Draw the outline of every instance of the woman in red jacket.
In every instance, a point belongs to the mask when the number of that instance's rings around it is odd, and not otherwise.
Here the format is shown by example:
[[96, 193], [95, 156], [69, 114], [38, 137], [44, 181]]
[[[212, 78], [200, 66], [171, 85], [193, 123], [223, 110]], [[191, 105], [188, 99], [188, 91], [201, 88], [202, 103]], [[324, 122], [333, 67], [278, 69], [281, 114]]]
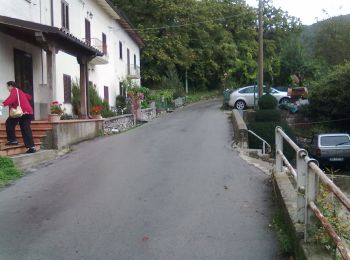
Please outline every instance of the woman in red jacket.
[[16, 87], [16, 83], [14, 81], [10, 81], [6, 83], [10, 93], [9, 97], [3, 102], [3, 106], [9, 106], [10, 109], [15, 108], [19, 105], [18, 100], [19, 99], [21, 109], [22, 107], [23, 114], [21, 117], [15, 118], [9, 117], [6, 121], [7, 142], [6, 145], [18, 145], [18, 143], [15, 132], [15, 126], [19, 123], [21, 131], [25, 146], [28, 148], [27, 153], [32, 153], [36, 152], [36, 151], [32, 135], [32, 131], [30, 125], [33, 118], [33, 110], [30, 103], [31, 96], [25, 93], [21, 90]]

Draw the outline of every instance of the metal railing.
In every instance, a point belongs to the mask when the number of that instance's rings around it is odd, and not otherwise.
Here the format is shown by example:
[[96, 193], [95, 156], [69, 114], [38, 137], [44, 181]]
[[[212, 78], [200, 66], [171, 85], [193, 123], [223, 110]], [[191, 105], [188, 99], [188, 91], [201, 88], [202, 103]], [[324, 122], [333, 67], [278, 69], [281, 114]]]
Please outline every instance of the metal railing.
[[96, 38], [92, 38], [88, 39], [86, 38], [82, 38], [83, 41], [87, 44], [88, 44], [101, 52], [106, 56], [108, 56], [107, 49], [107, 45], [104, 45], [102, 41], [100, 39]]
[[[255, 133], [253, 131], [246, 129], [247, 132], [251, 134], [257, 138], [261, 141], [262, 141], [263, 145], [262, 150], [263, 154], [266, 154], [266, 151], [268, 151], [268, 153], [271, 152], [271, 147], [268, 143], [267, 141], [266, 141]], [[266, 150], [266, 145], [268, 148], [268, 150]]]
[[[319, 180], [323, 182], [327, 187], [341, 202], [347, 209], [349, 212], [350, 208], [350, 200], [346, 196], [328, 177], [319, 167], [317, 161], [309, 157], [307, 151], [298, 147], [283, 131], [281, 127], [276, 127], [275, 133], [276, 141], [276, 157], [275, 172], [282, 172], [283, 168], [283, 163], [291, 172], [296, 182], [297, 194], [297, 219], [299, 223], [305, 223], [304, 236], [306, 242], [308, 238], [307, 229], [311, 222], [311, 218], [314, 214], [325, 229], [344, 259], [350, 260], [350, 252], [346, 245], [337, 234], [336, 232], [328, 220], [317, 207], [316, 200]], [[283, 140], [285, 140], [293, 149], [296, 153], [296, 169], [294, 169], [283, 153]]]

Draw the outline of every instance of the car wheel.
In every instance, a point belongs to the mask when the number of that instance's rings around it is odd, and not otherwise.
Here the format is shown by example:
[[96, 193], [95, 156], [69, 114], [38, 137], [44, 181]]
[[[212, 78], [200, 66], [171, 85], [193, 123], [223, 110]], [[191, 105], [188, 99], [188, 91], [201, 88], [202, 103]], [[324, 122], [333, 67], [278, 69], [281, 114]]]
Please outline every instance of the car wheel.
[[237, 102], [236, 100], [235, 107], [236, 109], [241, 110], [245, 109], [246, 105], [246, 103], [242, 100], [238, 100]]
[[282, 104], [290, 103], [290, 99], [286, 97], [285, 97], [281, 99], [279, 103]]

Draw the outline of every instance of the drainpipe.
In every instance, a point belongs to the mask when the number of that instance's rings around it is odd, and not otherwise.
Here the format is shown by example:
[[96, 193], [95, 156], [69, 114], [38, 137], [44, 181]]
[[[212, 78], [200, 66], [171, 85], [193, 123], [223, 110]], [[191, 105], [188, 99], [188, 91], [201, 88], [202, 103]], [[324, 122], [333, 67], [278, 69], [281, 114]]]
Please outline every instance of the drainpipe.
[[53, 8], [54, 10], [53, 5], [53, 0], [51, 0], [50, 3], [51, 18], [51, 26], [54, 26], [54, 11]]

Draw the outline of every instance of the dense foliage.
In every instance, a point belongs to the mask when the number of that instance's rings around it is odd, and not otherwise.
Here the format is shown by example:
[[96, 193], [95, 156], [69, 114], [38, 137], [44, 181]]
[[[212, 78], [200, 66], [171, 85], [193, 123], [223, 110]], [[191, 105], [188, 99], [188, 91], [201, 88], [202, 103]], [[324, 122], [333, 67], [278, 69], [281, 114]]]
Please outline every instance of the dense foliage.
[[316, 86], [312, 88], [310, 98], [309, 117], [323, 119], [342, 119], [350, 117], [350, 87], [350, 62], [348, 62], [343, 65], [339, 65], [334, 67], [328, 75], [319, 82]]
[[[146, 45], [143, 49], [141, 58], [142, 66], [142, 75], [143, 85], [152, 88], [162, 88], [162, 78], [171, 68], [175, 69], [181, 81], [184, 82], [185, 73], [188, 72], [188, 81], [191, 89], [217, 89], [256, 82], [257, 73], [257, 19], [256, 10], [247, 6], [243, 0], [226, 0], [222, 1], [214, 0], [197, 1], [193, 0], [151, 0], [147, 1], [133, 0], [114, 0], [115, 4], [125, 12], [144, 40]], [[267, 3], [265, 10], [265, 61], [266, 76], [272, 79], [279, 76], [280, 51], [290, 32], [296, 32], [300, 30], [299, 21]]]

